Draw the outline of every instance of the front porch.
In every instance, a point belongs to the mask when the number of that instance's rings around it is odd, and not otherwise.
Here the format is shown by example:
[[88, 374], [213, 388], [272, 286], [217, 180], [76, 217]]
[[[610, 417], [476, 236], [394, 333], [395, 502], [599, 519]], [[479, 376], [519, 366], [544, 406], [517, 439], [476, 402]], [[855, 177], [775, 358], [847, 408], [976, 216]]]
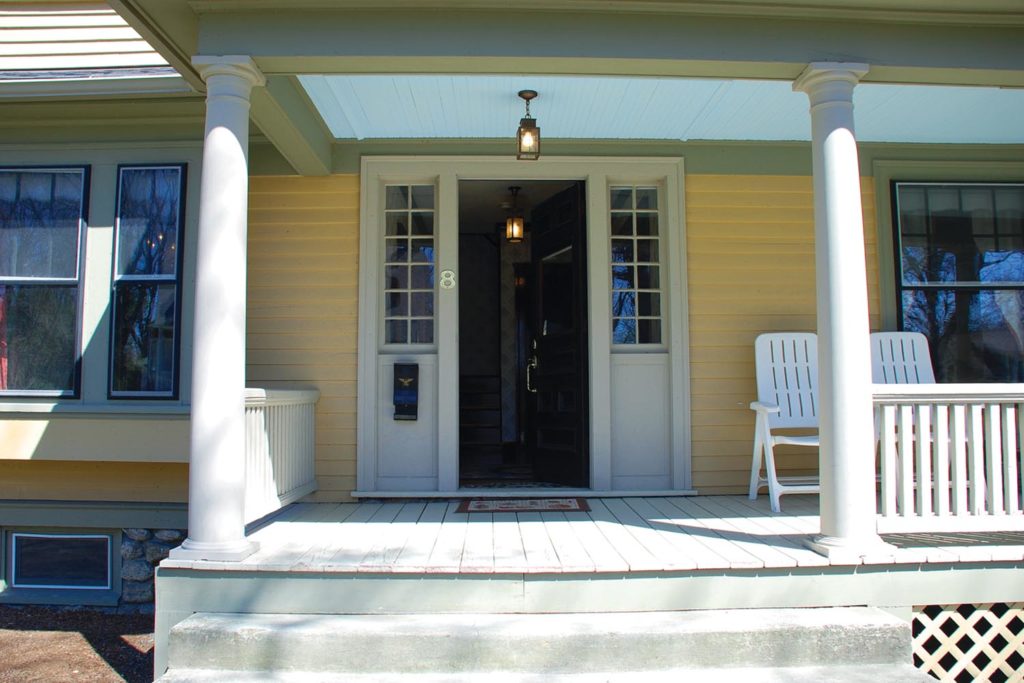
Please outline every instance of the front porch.
[[[782, 514], [771, 514], [765, 495], [752, 502], [744, 496], [588, 498], [590, 512], [458, 513], [458, 501], [419, 500], [325, 504], [297, 503], [248, 532], [248, 540], [259, 542], [259, 551], [239, 562], [168, 559], [158, 569], [157, 653], [165, 659], [170, 628], [195, 613], [330, 615], [595, 613], [820, 607], [859, 605], [887, 608], [908, 621], [925, 619], [939, 627], [943, 620], [923, 611], [926, 606], [1023, 602], [1024, 533], [885, 535], [894, 551], [846, 564], [803, 547], [820, 531], [817, 495], [793, 495], [785, 498]], [[927, 635], [915, 637], [915, 652], [928, 662]]]

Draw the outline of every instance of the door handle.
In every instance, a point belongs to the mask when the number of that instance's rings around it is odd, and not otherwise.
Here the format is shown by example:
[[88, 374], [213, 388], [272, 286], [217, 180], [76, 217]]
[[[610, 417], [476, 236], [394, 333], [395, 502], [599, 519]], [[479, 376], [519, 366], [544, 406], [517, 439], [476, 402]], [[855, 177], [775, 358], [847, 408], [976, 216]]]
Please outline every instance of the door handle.
[[526, 368], [526, 387], [528, 392], [533, 393], [537, 393], [537, 389], [532, 385], [532, 370], [536, 368], [538, 364], [536, 356], [532, 356], [528, 362]]

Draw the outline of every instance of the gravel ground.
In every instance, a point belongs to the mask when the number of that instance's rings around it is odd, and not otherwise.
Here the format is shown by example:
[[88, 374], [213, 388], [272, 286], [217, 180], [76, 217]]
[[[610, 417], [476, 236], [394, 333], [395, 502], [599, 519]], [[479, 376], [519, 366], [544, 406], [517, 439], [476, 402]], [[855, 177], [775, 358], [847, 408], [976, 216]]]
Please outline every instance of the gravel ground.
[[151, 683], [153, 679], [153, 614], [121, 614], [99, 610], [20, 606], [0, 606], [0, 683], [55, 682], [70, 681], [92, 683], [110, 682]]

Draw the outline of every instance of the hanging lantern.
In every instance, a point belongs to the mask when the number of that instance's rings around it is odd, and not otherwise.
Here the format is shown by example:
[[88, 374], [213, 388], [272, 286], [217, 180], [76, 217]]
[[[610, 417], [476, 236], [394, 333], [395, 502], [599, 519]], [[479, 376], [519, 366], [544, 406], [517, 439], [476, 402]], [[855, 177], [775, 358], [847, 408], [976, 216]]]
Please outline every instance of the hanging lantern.
[[516, 158], [522, 160], [537, 160], [540, 155], [540, 130], [535, 119], [530, 116], [530, 101], [537, 96], [537, 92], [532, 90], [521, 90], [517, 95], [525, 101], [526, 108], [525, 117], [521, 119], [517, 134], [517, 153]]

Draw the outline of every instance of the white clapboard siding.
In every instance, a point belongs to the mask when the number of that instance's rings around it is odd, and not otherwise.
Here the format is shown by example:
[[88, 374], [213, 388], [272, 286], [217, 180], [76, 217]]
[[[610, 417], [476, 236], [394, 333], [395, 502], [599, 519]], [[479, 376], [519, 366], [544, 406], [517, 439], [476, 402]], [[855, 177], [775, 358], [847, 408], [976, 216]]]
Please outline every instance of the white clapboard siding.
[[1021, 449], [1024, 433], [1024, 384], [934, 384], [926, 385], [875, 385], [874, 400], [878, 427], [881, 478], [879, 532], [1024, 530], [1024, 510], [1021, 492], [1024, 455]]
[[246, 390], [246, 491], [245, 520], [249, 522], [269, 514], [310, 493], [316, 488], [315, 467], [315, 405], [319, 397], [318, 390], [250, 389]]
[[132, 28], [120, 16], [104, 3], [85, 3], [81, 4], [0, 6], [0, 71], [65, 71], [69, 70], [156, 67], [166, 66], [167, 62]]

